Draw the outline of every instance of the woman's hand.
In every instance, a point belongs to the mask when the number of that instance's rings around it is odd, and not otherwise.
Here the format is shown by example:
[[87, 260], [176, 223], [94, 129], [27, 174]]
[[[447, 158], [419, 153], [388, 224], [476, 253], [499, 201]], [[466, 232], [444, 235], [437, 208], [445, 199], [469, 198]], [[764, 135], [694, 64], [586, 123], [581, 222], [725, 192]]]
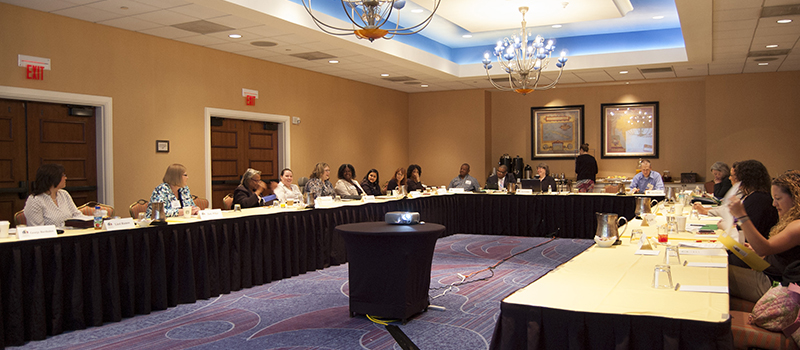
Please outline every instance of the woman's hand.
[[701, 203], [697, 202], [696, 202], [692, 204], [693, 208], [693, 209], [697, 210], [699, 214], [706, 215], [708, 214], [709, 210], [710, 209], [705, 208]]
[[258, 181], [258, 186], [254, 191], [254, 193], [260, 196], [261, 196], [261, 192], [262, 193], [266, 190], [266, 186], [265, 182], [261, 181]]
[[747, 215], [746, 211], [742, 202], [737, 198], [733, 198], [730, 203], [729, 206], [730, 211], [733, 216], [737, 218]]
[[197, 215], [200, 210], [200, 208], [196, 206], [193, 206], [191, 211], [192, 213], [192, 215]]

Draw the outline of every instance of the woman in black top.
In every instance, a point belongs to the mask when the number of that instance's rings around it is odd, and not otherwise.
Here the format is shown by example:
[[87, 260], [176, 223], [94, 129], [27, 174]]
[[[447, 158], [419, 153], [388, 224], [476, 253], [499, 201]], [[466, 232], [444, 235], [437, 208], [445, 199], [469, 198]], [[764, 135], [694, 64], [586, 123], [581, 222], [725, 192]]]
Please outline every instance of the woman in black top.
[[381, 189], [379, 185], [379, 175], [377, 169], [370, 169], [367, 174], [363, 179], [361, 183], [361, 186], [365, 194], [375, 196], [382, 195]]
[[715, 162], [711, 167], [711, 171], [714, 177], [714, 192], [713, 194], [715, 198], [720, 199], [724, 197], [728, 190], [730, 190], [732, 186], [732, 182], [729, 178], [730, 174], [730, 170], [727, 164], [720, 162]]
[[579, 192], [593, 192], [594, 186], [598, 169], [596, 160], [592, 155], [588, 154], [589, 148], [588, 143], [583, 143], [580, 147], [580, 155], [576, 158], [575, 169], [577, 176], [577, 180], [575, 185], [579, 190]]
[[549, 166], [545, 163], [539, 163], [537, 166], [537, 171], [539, 178], [542, 192], [549, 192], [550, 190], [554, 191], [554, 192], [558, 190], [554, 178], [550, 175]]
[[407, 170], [408, 178], [406, 184], [408, 192], [419, 190], [425, 190], [425, 186], [421, 182], [420, 178], [422, 171], [420, 166], [416, 164], [411, 164]]
[[387, 194], [391, 191], [395, 190], [399, 190], [405, 186], [406, 182], [406, 170], [402, 167], [395, 170], [394, 176], [388, 183], [385, 190], [386, 190]]
[[768, 234], [773, 226], [778, 222], [778, 214], [776, 209], [772, 205], [772, 198], [770, 194], [771, 186], [771, 178], [768, 171], [762, 163], [756, 160], [747, 160], [734, 163], [734, 166], [737, 179], [741, 182], [740, 186], [741, 200], [748, 215], [753, 224], [756, 228], [765, 238], [769, 238]]

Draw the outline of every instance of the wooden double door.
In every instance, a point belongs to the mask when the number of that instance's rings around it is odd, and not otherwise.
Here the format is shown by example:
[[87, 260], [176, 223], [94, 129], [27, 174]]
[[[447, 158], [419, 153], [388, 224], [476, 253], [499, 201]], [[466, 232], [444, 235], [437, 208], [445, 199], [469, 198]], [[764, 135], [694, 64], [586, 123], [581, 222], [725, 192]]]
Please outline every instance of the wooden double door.
[[241, 177], [247, 168], [252, 168], [262, 172], [261, 176], [262, 180], [277, 179], [279, 175], [278, 146], [278, 124], [267, 122], [211, 117], [211, 161], [212, 183], [212, 208], [221, 208], [223, 196], [232, 193], [239, 184]]
[[0, 99], [0, 220], [7, 220], [13, 222], [14, 213], [23, 209], [39, 166], [49, 163], [57, 163], [64, 166], [67, 177], [67, 189], [77, 206], [97, 199], [97, 178], [95, 116], [93, 107], [70, 106], [61, 104], [34, 102]]

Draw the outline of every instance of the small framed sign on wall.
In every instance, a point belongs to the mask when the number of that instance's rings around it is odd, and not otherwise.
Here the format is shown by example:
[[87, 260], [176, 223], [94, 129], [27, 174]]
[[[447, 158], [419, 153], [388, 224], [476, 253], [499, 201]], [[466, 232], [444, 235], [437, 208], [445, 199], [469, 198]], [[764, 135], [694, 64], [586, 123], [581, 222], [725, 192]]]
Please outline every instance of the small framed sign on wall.
[[157, 140], [156, 143], [156, 152], [161, 152], [168, 153], [169, 151], [169, 141], [167, 140]]

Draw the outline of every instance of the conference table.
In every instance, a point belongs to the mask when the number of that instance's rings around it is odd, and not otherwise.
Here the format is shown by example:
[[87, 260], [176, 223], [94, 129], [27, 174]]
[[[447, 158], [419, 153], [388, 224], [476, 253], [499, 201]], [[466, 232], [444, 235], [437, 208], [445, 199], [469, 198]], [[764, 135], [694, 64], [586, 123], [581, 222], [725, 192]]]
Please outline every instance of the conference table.
[[[490, 349], [733, 349], [727, 285], [727, 255], [723, 249], [684, 247], [680, 249], [680, 261], [670, 265], [673, 282], [681, 285], [676, 289], [657, 289], [652, 287], [655, 265], [664, 264], [665, 246], [654, 244], [656, 255], [639, 255], [639, 243], [630, 243], [631, 229], [641, 229], [651, 237], [655, 236], [655, 227], [641, 227], [642, 220], [636, 219], [631, 222], [621, 244], [605, 248], [595, 245], [533, 283], [511, 294], [501, 302], [500, 311]], [[669, 244], [689, 243], [708, 243], [716, 237], [683, 232], [676, 235], [671, 234]], [[662, 224], [666, 222], [664, 217], [659, 217]]]
[[69, 230], [55, 238], [31, 240], [0, 239], [0, 346], [18, 345], [68, 331], [89, 327], [216, 296], [348, 262], [343, 238], [333, 230], [337, 225], [382, 220], [387, 211], [418, 211], [423, 221], [445, 225], [444, 236], [456, 233], [514, 236], [556, 236], [564, 238], [592, 238], [596, 227], [595, 212], [616, 213], [629, 219], [634, 216], [635, 197], [600, 194], [554, 194], [524, 195], [463, 193], [459, 194], [423, 195], [418, 198], [377, 198], [375, 202], [343, 201], [327, 208], [307, 209], [255, 208], [223, 213], [223, 218], [212, 220], [169, 218], [169, 225], [112, 231], [100, 230]]

